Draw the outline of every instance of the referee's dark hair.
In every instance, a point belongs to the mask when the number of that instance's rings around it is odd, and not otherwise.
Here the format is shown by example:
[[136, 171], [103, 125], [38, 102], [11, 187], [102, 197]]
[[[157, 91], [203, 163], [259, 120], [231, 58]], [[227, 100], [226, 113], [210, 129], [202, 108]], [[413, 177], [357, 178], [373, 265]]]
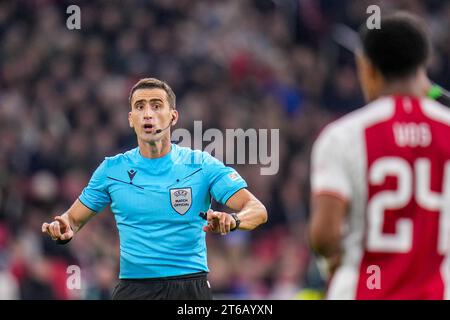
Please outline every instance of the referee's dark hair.
[[166, 93], [170, 108], [175, 109], [176, 109], [176, 96], [175, 94], [169, 85], [165, 82], [155, 78], [145, 78], [141, 79], [131, 88], [129, 96], [129, 103], [131, 107], [131, 105], [132, 97], [134, 92], [139, 89], [147, 89], [158, 88], [164, 90]]
[[414, 74], [420, 66], [425, 67], [431, 54], [431, 45], [426, 27], [422, 21], [414, 15], [403, 12], [399, 12], [394, 14], [381, 18], [380, 29], [368, 29], [365, 22], [360, 29], [360, 33], [362, 48], [364, 53], [372, 63], [381, 73], [387, 81], [404, 78]]

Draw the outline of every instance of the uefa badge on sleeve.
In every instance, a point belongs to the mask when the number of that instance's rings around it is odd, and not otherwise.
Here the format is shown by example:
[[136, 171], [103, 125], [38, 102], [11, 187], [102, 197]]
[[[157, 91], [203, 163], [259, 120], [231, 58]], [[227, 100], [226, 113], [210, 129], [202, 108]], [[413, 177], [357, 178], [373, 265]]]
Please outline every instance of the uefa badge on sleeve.
[[233, 172], [231, 173], [227, 176], [231, 179], [229, 180], [235, 181], [240, 178], [239, 174], [237, 172]]
[[170, 189], [170, 199], [172, 208], [181, 215], [184, 215], [190, 208], [192, 204], [192, 190], [189, 186], [188, 188], [180, 188]]

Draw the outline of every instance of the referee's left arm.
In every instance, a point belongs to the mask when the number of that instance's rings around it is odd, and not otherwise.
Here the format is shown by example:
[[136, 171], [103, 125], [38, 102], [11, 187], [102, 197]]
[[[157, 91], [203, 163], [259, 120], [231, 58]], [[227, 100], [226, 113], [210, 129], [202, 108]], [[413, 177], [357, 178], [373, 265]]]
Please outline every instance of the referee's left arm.
[[[251, 192], [244, 188], [237, 192], [226, 201], [226, 206], [236, 212], [237, 218], [239, 219], [240, 223], [237, 229], [242, 230], [252, 230], [264, 223], [267, 222], [268, 217], [266, 208]], [[228, 213], [209, 210], [207, 213], [208, 226], [204, 227], [204, 231], [209, 232], [220, 232], [223, 236], [236, 228], [236, 219]]]

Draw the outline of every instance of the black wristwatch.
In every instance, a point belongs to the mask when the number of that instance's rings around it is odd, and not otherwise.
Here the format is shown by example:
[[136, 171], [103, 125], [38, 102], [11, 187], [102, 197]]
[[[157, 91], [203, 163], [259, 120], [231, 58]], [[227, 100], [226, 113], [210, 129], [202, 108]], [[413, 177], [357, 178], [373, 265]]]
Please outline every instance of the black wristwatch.
[[232, 229], [230, 229], [230, 231], [234, 231], [238, 229], [240, 225], [241, 222], [237, 214], [235, 213], [231, 213], [231, 215], [234, 219], [236, 224], [234, 228]]

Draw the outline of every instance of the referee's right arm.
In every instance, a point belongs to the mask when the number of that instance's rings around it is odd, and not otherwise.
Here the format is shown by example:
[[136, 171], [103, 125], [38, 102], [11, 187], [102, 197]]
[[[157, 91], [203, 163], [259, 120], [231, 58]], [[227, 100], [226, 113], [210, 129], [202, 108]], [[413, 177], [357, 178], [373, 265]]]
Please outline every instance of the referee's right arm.
[[65, 244], [71, 240], [76, 232], [80, 230], [85, 223], [92, 217], [95, 215], [95, 211], [92, 210], [85, 206], [81, 201], [77, 199], [69, 209], [65, 213], [60, 216], [55, 217], [53, 222], [49, 223], [43, 223], [42, 228], [42, 232], [47, 234], [54, 240], [61, 244]]
[[104, 207], [110, 203], [110, 198], [105, 185], [106, 177], [107, 160], [105, 159], [94, 172], [87, 186], [85, 187], [80, 196], [66, 212], [60, 216], [56, 216], [53, 222], [49, 223], [43, 223], [42, 228], [42, 232], [47, 234], [59, 244], [64, 244], [70, 241], [76, 232], [80, 230], [88, 221], [92, 217], [103, 210]]

